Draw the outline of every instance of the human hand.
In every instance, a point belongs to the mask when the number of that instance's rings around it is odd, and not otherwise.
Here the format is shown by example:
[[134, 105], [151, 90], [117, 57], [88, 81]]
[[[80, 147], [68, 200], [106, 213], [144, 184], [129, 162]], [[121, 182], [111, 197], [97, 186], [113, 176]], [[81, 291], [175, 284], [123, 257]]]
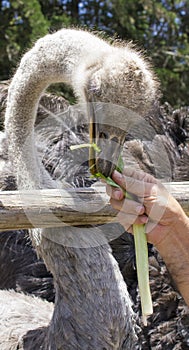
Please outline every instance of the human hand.
[[107, 186], [107, 192], [111, 197], [110, 201], [113, 207], [119, 210], [118, 219], [125, 229], [131, 231], [132, 224], [139, 224], [146, 223], [145, 228], [147, 235], [147, 240], [157, 248], [183, 297], [189, 307], [189, 219], [185, 214], [178, 202], [170, 194], [161, 183], [152, 176], [143, 172], [136, 171], [126, 168], [122, 175], [115, 170], [111, 178], [123, 189], [135, 196], [133, 200], [125, 199], [124, 192], [120, 189]]
[[131, 169], [125, 167], [123, 175], [116, 171], [113, 172], [112, 179], [123, 189], [133, 195], [133, 200], [125, 198], [124, 193], [121, 189], [111, 187], [107, 185], [107, 192], [111, 197], [110, 202], [115, 209], [119, 210], [118, 218], [120, 223], [123, 225], [126, 230], [132, 232], [132, 224], [146, 224], [147, 239], [157, 247], [168, 234], [174, 231], [180, 230], [180, 225], [184, 220], [188, 219], [179, 204], [159, 181], [149, 174]]

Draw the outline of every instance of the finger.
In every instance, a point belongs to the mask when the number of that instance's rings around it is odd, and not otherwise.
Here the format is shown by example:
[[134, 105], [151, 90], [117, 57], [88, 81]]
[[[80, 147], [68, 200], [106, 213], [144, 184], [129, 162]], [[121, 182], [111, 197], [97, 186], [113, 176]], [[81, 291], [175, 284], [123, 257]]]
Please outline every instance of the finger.
[[135, 224], [144, 224], [148, 221], [148, 217], [144, 215], [138, 216], [131, 214], [126, 214], [122, 212], [119, 212], [117, 216], [117, 218], [119, 222], [128, 232], [132, 232], [132, 225]]
[[[146, 224], [147, 220], [148, 222], [148, 217], [146, 216], [141, 216], [137, 218], [133, 223], [133, 224], [128, 227], [128, 224], [126, 229], [126, 227], [124, 227], [123, 223], [122, 225], [125, 229], [126, 231], [132, 234], [133, 234], [133, 225], [136, 224], [140, 224], [138, 225], [145, 224]], [[150, 243], [150, 240], [149, 241]]]
[[147, 224], [149, 219], [148, 216], [144, 215], [139, 215], [141, 216], [138, 216], [134, 223], [135, 224]]
[[140, 170], [136, 170], [130, 167], [124, 167], [123, 173], [126, 177], [130, 177], [140, 181], [142, 181], [142, 180], [146, 182], [157, 183], [157, 179], [152, 175], [144, 172], [145, 171]]
[[121, 188], [115, 188], [109, 185], [106, 186], [106, 191], [109, 196], [117, 200], [121, 200], [125, 197], [123, 191], [122, 192]]
[[136, 215], [129, 214], [125, 215], [127, 214], [120, 212], [117, 215], [117, 219], [120, 224], [124, 227], [124, 229], [128, 231], [135, 221], [136, 221], [137, 217]]
[[125, 189], [129, 192], [134, 194], [137, 196], [142, 198], [150, 195], [154, 195], [154, 197], [157, 193], [157, 185], [156, 183], [146, 182], [142, 180], [136, 180], [136, 179], [132, 177], [128, 177], [116, 171], [113, 172], [112, 179], [124, 189]]
[[124, 213], [124, 215], [131, 214], [140, 215], [144, 214], [145, 210], [144, 206], [141, 204], [132, 200], [127, 199], [119, 200], [119, 201], [111, 197], [110, 202], [114, 209], [116, 209]]

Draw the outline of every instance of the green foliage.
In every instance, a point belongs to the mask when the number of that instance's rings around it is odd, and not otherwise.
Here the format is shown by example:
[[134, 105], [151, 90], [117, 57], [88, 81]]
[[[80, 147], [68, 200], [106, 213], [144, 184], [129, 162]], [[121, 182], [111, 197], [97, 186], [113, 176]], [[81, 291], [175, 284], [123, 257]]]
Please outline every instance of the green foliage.
[[[28, 48], [32, 46], [34, 41], [48, 33], [49, 31], [61, 28], [64, 23], [69, 26], [70, 21], [66, 15], [62, 13], [59, 0], [56, 5], [51, 1], [25, 0], [13, 0], [9, 1], [1, 1], [0, 10], [0, 81], [9, 78], [12, 74], [13, 69], [15, 68], [21, 56]], [[57, 10], [58, 3], [59, 4], [58, 11]], [[41, 10], [44, 9], [44, 12]]]
[[[189, 96], [189, 81], [188, 77], [189, 69], [189, 0], [111, 0], [98, 1], [90, 0], [81, 1], [77, 0], [15, 0], [7, 1], [5, 0], [0, 2], [0, 80], [10, 78], [21, 56], [33, 43], [39, 37], [56, 30], [73, 25], [85, 27], [86, 26], [96, 30], [100, 30], [109, 35], [112, 39], [116, 37], [126, 40], [132, 40], [140, 48], [144, 48], [147, 54], [151, 59], [161, 83], [163, 95], [163, 100], [167, 100], [175, 107], [188, 104]], [[69, 90], [64, 88], [66, 94], [73, 97]]]
[[189, 4], [188, 0], [183, 1], [175, 0], [140, 0], [136, 1], [130, 0], [111, 0], [114, 26], [113, 28], [121, 38], [131, 39], [138, 43], [140, 47], [144, 47], [151, 58], [161, 82], [163, 96], [163, 100], [166, 100], [175, 106], [188, 104], [189, 96], [189, 83], [188, 79], [189, 65]]
[[[48, 33], [49, 24], [47, 18], [46, 20], [41, 10], [41, 8], [39, 3], [38, 0], [33, 0], [31, 1], [20, 1], [21, 6], [23, 9], [23, 16], [28, 22], [28, 23], [30, 30], [30, 41], [36, 40], [38, 38]], [[16, 0], [17, 7], [19, 2], [17, 1]]]
[[73, 20], [72, 18], [67, 11], [67, 8], [64, 7], [63, 1], [55, 0], [52, 1], [42, 0], [37, 1], [39, 2], [41, 6], [41, 10], [45, 18], [48, 20], [49, 24], [49, 30], [50, 32], [61, 29], [63, 27], [67, 27], [73, 24]]
[[24, 0], [12, 0], [8, 6], [1, 4], [0, 19], [0, 30], [1, 34], [0, 45], [0, 64], [2, 68], [0, 78], [4, 79], [8, 78], [12, 70], [16, 65], [21, 53], [30, 47], [34, 40], [44, 35], [48, 32], [48, 22], [42, 14], [39, 2], [36, 0], [22, 1]]

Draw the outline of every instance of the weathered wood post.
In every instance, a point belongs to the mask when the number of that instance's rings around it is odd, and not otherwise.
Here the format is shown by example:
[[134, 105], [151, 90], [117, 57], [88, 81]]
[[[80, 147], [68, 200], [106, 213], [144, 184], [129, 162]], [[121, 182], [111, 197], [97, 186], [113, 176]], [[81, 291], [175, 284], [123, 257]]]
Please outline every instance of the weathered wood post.
[[[109, 203], [109, 198], [106, 194], [104, 186], [98, 186], [98, 191], [94, 188], [87, 188], [60, 190], [54, 189], [31, 191], [8, 191], [0, 192], [0, 230], [2, 231], [16, 229], [38, 227], [58, 227], [66, 225], [91, 225], [115, 222], [119, 221], [116, 219], [117, 211], [113, 209]], [[165, 185], [173, 196], [178, 200], [187, 215], [189, 215], [189, 182], [172, 182]]]

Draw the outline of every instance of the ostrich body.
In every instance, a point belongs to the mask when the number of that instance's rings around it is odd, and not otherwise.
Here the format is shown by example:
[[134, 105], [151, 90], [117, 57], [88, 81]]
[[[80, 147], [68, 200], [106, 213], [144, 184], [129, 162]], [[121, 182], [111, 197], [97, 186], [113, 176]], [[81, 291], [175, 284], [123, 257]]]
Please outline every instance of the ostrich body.
[[[142, 350], [148, 350], [156, 346], [160, 350], [166, 350], [177, 347], [187, 349], [189, 336], [188, 330], [189, 312], [183, 300], [175, 290], [175, 288], [163, 262], [158, 256], [156, 251], [150, 247], [150, 282], [152, 298], [155, 302], [153, 314], [148, 320], [148, 327], [144, 329], [142, 345]], [[84, 115], [74, 113], [67, 119], [65, 113], [63, 118], [68, 128], [58, 130], [52, 129], [38, 129], [37, 138], [38, 153], [42, 152], [41, 158], [45, 167], [53, 177], [60, 180], [65, 179], [73, 186], [90, 186], [93, 182], [90, 177], [88, 166], [77, 160], [82, 158], [87, 159], [88, 150], [84, 148], [73, 152], [68, 151], [70, 145], [88, 142], [88, 130], [87, 121]], [[53, 278], [45, 269], [44, 263], [37, 258], [35, 251], [32, 247], [27, 232], [20, 231], [6, 232], [0, 234], [0, 288], [9, 289], [11, 288], [45, 298], [50, 301], [54, 300]], [[187, 107], [184, 109], [185, 113], [183, 118], [183, 108], [178, 112], [181, 116], [175, 120], [175, 113], [169, 105], [169, 112], [166, 106], [161, 106], [159, 112], [148, 117], [149, 123], [156, 126], [157, 137], [162, 137], [162, 144], [166, 139], [166, 145], [169, 145], [170, 159], [174, 158], [177, 166], [173, 165], [172, 179], [181, 181], [188, 178], [189, 149], [187, 153], [187, 140], [189, 135]], [[140, 300], [137, 296], [137, 284], [135, 262], [134, 244], [131, 234], [119, 232], [118, 227], [112, 224], [111, 227], [117, 235], [122, 234], [119, 238], [110, 242], [115, 257], [118, 262], [129, 292], [134, 301], [134, 309], [136, 313], [140, 313]], [[50, 115], [60, 116], [69, 106], [62, 97], [44, 94], [40, 100], [36, 123], [38, 123]], [[128, 163], [135, 158], [135, 166], [139, 163], [145, 170], [156, 175], [154, 167], [140, 140], [125, 141], [124, 152]], [[8, 142], [4, 139], [0, 148], [0, 158], [6, 162], [6, 166], [0, 171], [0, 188], [4, 190], [15, 190], [16, 187], [11, 167], [8, 166], [7, 155]], [[28, 342], [37, 330], [31, 331], [32, 325], [35, 329], [37, 323], [39, 326], [44, 313], [43, 308], [48, 308], [48, 303], [42, 304], [39, 299], [35, 307], [41, 309], [39, 322], [28, 315], [22, 313], [21, 322], [28, 317], [29, 332]], [[184, 140], [180, 140], [179, 147], [174, 146], [174, 139], [178, 142], [177, 131], [182, 124], [179, 120], [184, 121], [183, 126], [185, 126], [183, 133], [186, 134], [185, 147], [179, 158], [179, 150]], [[22, 302], [24, 298], [22, 294], [2, 291], [2, 298], [10, 302], [9, 298], [12, 293], [12, 305]], [[7, 96], [7, 86], [2, 86], [2, 111], [5, 104]], [[12, 313], [6, 322], [13, 329], [16, 323]], [[49, 319], [44, 319], [44, 325], [48, 323], [53, 308], [49, 305]], [[15, 318], [21, 313], [13, 309]], [[185, 168], [179, 166], [180, 161], [184, 162]], [[126, 140], [130, 139], [131, 135], [127, 135]], [[140, 341], [143, 333], [139, 334]], [[12, 345], [11, 338], [8, 345]], [[39, 332], [40, 337], [42, 336], [43, 332]], [[26, 311], [29, 315], [30, 308]], [[0, 327], [5, 327], [5, 322]], [[178, 119], [178, 127], [175, 125]], [[170, 135], [174, 135], [173, 140]]]
[[[86, 32], [73, 30], [61, 30], [38, 41], [34, 47], [24, 56], [10, 86], [9, 90], [5, 120], [5, 126], [6, 136], [9, 141], [9, 159], [13, 166], [18, 189], [27, 189], [56, 188], [60, 185], [50, 177], [37, 156], [34, 141], [34, 126], [37, 107], [40, 96], [49, 84], [62, 81], [72, 85], [76, 95], [84, 102], [91, 100], [116, 103], [144, 115], [154, 100], [157, 85], [147, 64], [135, 51], [127, 46], [123, 47], [114, 47], [102, 40]], [[11, 349], [5, 345], [11, 342], [11, 337], [19, 344], [17, 348], [29, 349], [33, 348], [48, 349], [104, 349], [108, 350], [137, 349], [137, 344], [131, 302], [117, 263], [113, 257], [109, 246], [104, 239], [95, 234], [91, 236], [81, 232], [83, 230], [71, 227], [58, 229], [32, 230], [31, 237], [34, 245], [39, 255], [43, 257], [46, 265], [53, 275], [56, 293], [54, 312], [49, 325], [45, 322], [44, 327], [39, 329], [37, 323], [35, 332], [29, 332], [28, 325], [26, 320], [26, 327], [22, 326], [16, 337], [3, 329], [1, 349]], [[98, 160], [96, 166], [99, 171], [112, 171], [112, 165]], [[79, 231], [83, 247], [72, 247], [74, 237]], [[69, 233], [66, 246], [56, 243], [56, 238]], [[102, 115], [102, 122], [106, 131], [110, 116]], [[123, 132], [118, 131], [116, 136], [119, 141], [123, 142]], [[116, 123], [123, 124], [125, 119], [119, 120], [118, 114]], [[14, 297], [14, 293], [6, 296], [12, 301]], [[31, 325], [30, 331], [36, 327]], [[22, 317], [22, 325], [25, 323]]]

